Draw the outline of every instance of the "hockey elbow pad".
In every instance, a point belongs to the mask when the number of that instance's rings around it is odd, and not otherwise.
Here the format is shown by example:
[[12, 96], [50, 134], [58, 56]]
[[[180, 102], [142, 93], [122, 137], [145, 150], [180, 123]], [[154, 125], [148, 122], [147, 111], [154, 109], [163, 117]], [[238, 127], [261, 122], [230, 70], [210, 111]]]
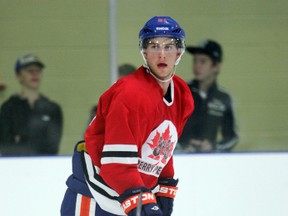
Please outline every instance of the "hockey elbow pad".
[[174, 202], [174, 199], [176, 195], [176, 193], [178, 189], [177, 185], [179, 180], [178, 179], [176, 180], [172, 178], [167, 178], [163, 179], [159, 179], [158, 184], [159, 182], [160, 189], [159, 187], [159, 191], [157, 194], [157, 203], [161, 209], [163, 213], [164, 216], [169, 216], [172, 214]]
[[[137, 214], [137, 210], [141, 212], [140, 216], [163, 216], [162, 212], [157, 204], [157, 202], [155, 196], [151, 191], [144, 187], [136, 187], [138, 188], [134, 188], [126, 190], [123, 194], [119, 196], [118, 200], [121, 204], [121, 207], [124, 211], [126, 215], [131, 216], [136, 216]], [[139, 196], [142, 194], [142, 197]]]

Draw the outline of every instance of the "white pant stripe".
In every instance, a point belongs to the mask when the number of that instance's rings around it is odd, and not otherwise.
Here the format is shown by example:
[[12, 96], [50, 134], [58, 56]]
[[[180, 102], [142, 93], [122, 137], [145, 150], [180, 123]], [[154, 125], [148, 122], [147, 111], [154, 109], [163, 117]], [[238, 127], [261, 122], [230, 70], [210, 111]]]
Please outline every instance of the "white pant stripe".
[[75, 216], [80, 216], [81, 205], [82, 195], [81, 194], [77, 194], [75, 208]]
[[95, 216], [96, 206], [96, 201], [93, 199], [91, 199], [90, 202], [90, 211], [89, 216]]

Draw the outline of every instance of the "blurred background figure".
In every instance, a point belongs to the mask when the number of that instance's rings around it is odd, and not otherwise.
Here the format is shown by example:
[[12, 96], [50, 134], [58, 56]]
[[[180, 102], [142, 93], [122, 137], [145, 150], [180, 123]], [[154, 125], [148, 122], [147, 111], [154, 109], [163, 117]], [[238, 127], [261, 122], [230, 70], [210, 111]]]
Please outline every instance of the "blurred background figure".
[[0, 155], [48, 155], [57, 154], [61, 137], [63, 120], [61, 107], [57, 104], [51, 101], [39, 92], [41, 80], [42, 80], [42, 71], [46, 65], [37, 57], [33, 54], [28, 54], [19, 57], [16, 62], [15, 67], [16, 78], [21, 86], [21, 93], [13, 95], [1, 105], [0, 118]]
[[[137, 69], [136, 67], [128, 63], [124, 63], [126, 64], [122, 64], [118, 66], [118, 79], [119, 79], [132, 73]], [[97, 105], [94, 105], [91, 109], [90, 111], [89, 124], [90, 122], [94, 117], [96, 113], [97, 109]]]
[[135, 71], [136, 71], [137, 68], [134, 66], [130, 64], [126, 63], [121, 65], [118, 67], [118, 77], [119, 79], [130, 74]]
[[223, 52], [220, 44], [212, 40], [207, 40], [202, 42], [197, 46], [187, 46], [186, 51], [193, 55], [193, 69], [194, 79], [188, 83], [190, 89], [194, 98], [195, 108], [194, 112], [187, 122], [179, 141], [182, 150], [186, 152], [210, 152], [214, 151], [219, 152], [228, 152], [235, 146], [238, 140], [235, 125], [235, 120], [231, 97], [228, 93], [218, 86], [217, 81], [221, 68], [221, 64], [223, 59]]

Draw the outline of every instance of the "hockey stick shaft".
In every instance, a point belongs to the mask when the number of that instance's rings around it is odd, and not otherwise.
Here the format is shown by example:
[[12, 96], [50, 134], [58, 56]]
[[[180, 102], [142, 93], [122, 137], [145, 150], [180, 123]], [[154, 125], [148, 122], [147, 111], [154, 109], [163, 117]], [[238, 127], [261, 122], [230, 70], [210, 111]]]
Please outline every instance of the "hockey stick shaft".
[[139, 199], [136, 211], [136, 216], [141, 216], [142, 206], [142, 196], [143, 192], [141, 192], [139, 196]]

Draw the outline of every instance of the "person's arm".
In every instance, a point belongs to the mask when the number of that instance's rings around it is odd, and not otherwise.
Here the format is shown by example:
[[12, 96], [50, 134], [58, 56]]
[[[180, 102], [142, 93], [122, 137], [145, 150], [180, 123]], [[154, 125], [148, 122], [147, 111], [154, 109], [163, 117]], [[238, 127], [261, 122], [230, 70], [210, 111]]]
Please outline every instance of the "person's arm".
[[174, 169], [173, 160], [173, 156], [172, 156], [166, 165], [163, 169], [159, 177], [160, 178], [173, 178], [174, 176]]
[[235, 120], [234, 112], [232, 104], [231, 98], [229, 98], [229, 103], [226, 111], [225, 112], [221, 128], [222, 138], [222, 139], [218, 144], [217, 142], [215, 151], [225, 152], [229, 151], [237, 144], [238, 140], [237, 130]]
[[3, 113], [3, 107], [1, 107], [0, 110], [0, 155], [2, 154], [2, 150], [4, 143], [4, 138], [6, 137], [5, 134], [5, 125], [4, 127], [5, 123], [4, 124], [5, 120], [4, 119], [5, 115]]
[[46, 138], [45, 143], [46, 143], [41, 150], [44, 154], [57, 154], [59, 149], [59, 146], [62, 134], [63, 124], [63, 116], [61, 107], [57, 105], [56, 104], [53, 108], [53, 111], [51, 117], [51, 121], [50, 121], [46, 135]]
[[12, 124], [11, 126], [12, 121], [11, 116], [11, 109], [8, 108], [6, 104], [2, 105], [0, 112], [0, 154], [5, 152], [5, 149], [10, 148], [13, 143], [13, 138], [11, 130]]
[[[130, 216], [136, 216], [138, 201], [142, 195], [143, 199], [142, 212], [145, 212], [145, 215], [162, 215], [160, 209], [157, 204], [156, 197], [149, 188], [146, 188], [138, 169], [138, 160], [141, 155], [141, 149], [142, 144], [140, 141], [146, 128], [143, 119], [143, 113], [138, 113], [138, 109], [131, 110], [132, 102], [128, 100], [129, 107], [120, 100], [114, 98], [112, 102], [109, 106], [102, 107], [101, 98], [97, 110], [97, 114], [89, 126], [85, 134], [86, 148], [94, 164], [100, 166], [100, 175], [103, 179], [105, 183], [119, 194], [118, 200], [126, 214]], [[104, 145], [102, 150], [102, 142], [100, 140], [104, 140]], [[98, 165], [99, 159], [102, 161]]]
[[[137, 136], [141, 136], [140, 129], [140, 114], [135, 111], [131, 111], [121, 100], [114, 99], [108, 109], [107, 111], [102, 109], [101, 98], [100, 100], [96, 117], [89, 126], [85, 134], [86, 147], [89, 154], [94, 162], [95, 164], [95, 158], [101, 157], [101, 169], [100, 174], [106, 183], [118, 193], [122, 194], [126, 189], [139, 187], [144, 185], [137, 168], [139, 153], [140, 149], [138, 149], [137, 141]], [[99, 131], [100, 124], [105, 124], [105, 137], [100, 138], [104, 133]], [[103, 150], [98, 149], [99, 147], [99, 139], [103, 139], [104, 143]], [[102, 150], [102, 156], [97, 155]], [[103, 109], [107, 109], [107, 107], [103, 108]]]

